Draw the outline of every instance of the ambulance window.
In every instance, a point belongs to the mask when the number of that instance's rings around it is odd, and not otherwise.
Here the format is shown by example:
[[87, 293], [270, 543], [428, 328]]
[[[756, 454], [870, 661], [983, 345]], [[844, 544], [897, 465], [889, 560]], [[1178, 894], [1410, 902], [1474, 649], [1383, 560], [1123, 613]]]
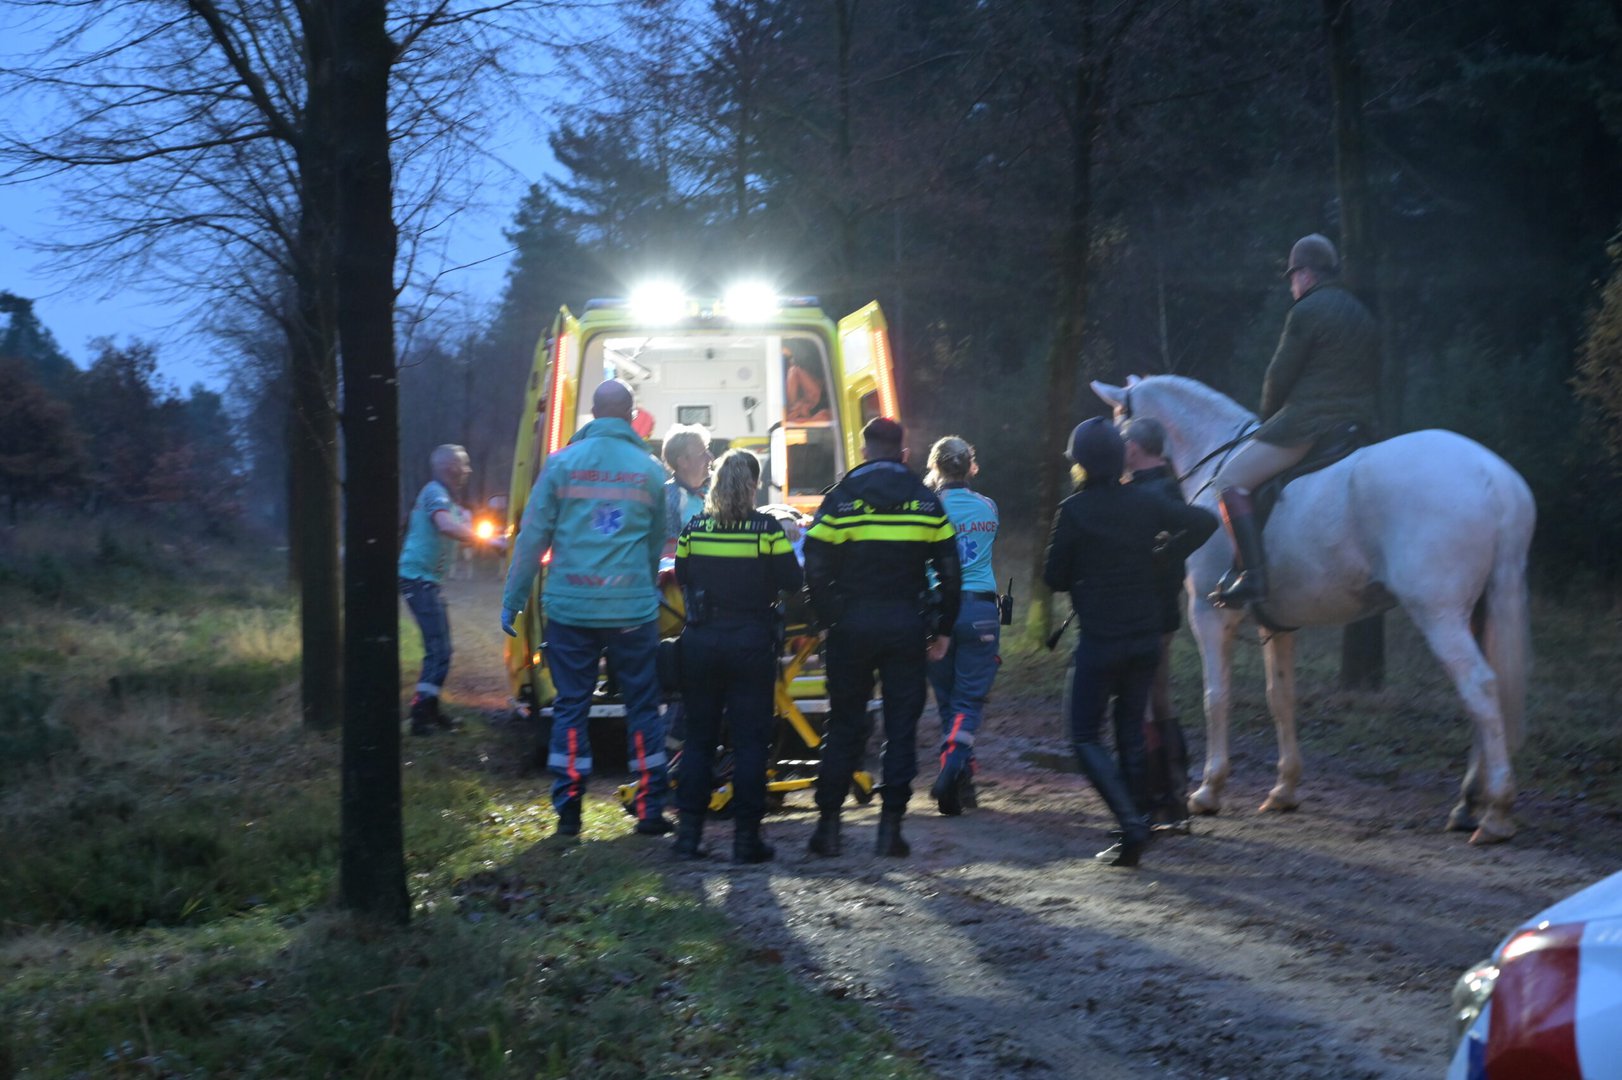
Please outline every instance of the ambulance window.
[[712, 415], [713, 411], [711, 407], [706, 405], [696, 406], [682, 406], [678, 405], [676, 410], [677, 416], [677, 423], [684, 425], [700, 425], [708, 428], [713, 426]]
[[785, 381], [785, 418], [788, 423], [827, 422], [831, 417], [831, 403], [828, 391], [828, 381], [820, 350], [814, 341], [804, 338], [784, 338], [782, 345], [783, 368]]
[[862, 427], [872, 420], [881, 416], [878, 391], [876, 389], [863, 395], [859, 401], [860, 421]]
[[835, 482], [837, 475], [837, 441], [834, 431], [828, 427], [789, 428], [785, 433], [788, 470], [789, 496], [813, 496], [821, 493]]

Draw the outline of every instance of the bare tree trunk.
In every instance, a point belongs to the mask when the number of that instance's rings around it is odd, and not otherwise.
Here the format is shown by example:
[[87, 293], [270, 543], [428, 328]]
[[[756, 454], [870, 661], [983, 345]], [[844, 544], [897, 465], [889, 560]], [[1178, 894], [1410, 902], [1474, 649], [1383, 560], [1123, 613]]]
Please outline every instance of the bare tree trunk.
[[1035, 546], [1026, 631], [1033, 642], [1045, 640], [1052, 622], [1052, 595], [1042, 580], [1046, 541], [1067, 473], [1059, 454], [1073, 422], [1072, 408], [1080, 366], [1090, 284], [1091, 211], [1093, 205], [1091, 183], [1093, 149], [1098, 127], [1096, 72], [1087, 30], [1072, 75], [1073, 110], [1075, 127], [1071, 163], [1071, 196], [1060, 250], [1053, 338], [1046, 364], [1046, 403], [1042, 439], [1038, 450], [1037, 499], [1038, 542]]
[[857, 230], [852, 100], [855, 0], [835, 0], [838, 111], [836, 152], [838, 157], [843, 190], [838, 208], [840, 223], [840, 310], [851, 310], [859, 301], [856, 294]]
[[[1378, 311], [1378, 265], [1364, 152], [1361, 70], [1354, 37], [1352, 0], [1322, 0], [1334, 109], [1335, 160], [1341, 211], [1341, 251], [1346, 286]], [[1384, 616], [1376, 616], [1349, 625], [1343, 630], [1341, 684], [1349, 688], [1379, 688], [1384, 678]]]
[[334, 80], [338, 191], [338, 312], [343, 374], [346, 496], [344, 517], [345, 643], [345, 720], [343, 732], [340, 898], [344, 908], [386, 921], [406, 923], [411, 909], [405, 881], [399, 753], [400, 726], [395, 539], [398, 510], [398, 406], [393, 334], [395, 231], [393, 222], [387, 105], [392, 46], [385, 24], [386, 0], [331, 0], [336, 66]]
[[284, 322], [289, 349], [291, 376], [289, 451], [290, 491], [296, 501], [289, 505], [290, 548], [297, 570], [301, 607], [301, 703], [303, 722], [309, 728], [330, 730], [342, 723], [342, 612], [339, 555], [338, 440], [337, 436], [333, 248], [336, 189], [332, 171], [331, 36], [322, 4], [307, 6], [304, 21], [309, 91], [304, 125], [296, 146], [300, 205], [295, 252], [294, 309]]

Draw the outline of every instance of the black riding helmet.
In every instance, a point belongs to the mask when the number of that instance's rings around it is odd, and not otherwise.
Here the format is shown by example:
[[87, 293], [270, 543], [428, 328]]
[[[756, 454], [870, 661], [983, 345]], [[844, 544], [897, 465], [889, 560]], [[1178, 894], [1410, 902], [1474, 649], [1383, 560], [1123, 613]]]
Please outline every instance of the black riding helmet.
[[1065, 457], [1085, 471], [1088, 483], [1118, 480], [1124, 468], [1124, 445], [1119, 433], [1110, 421], [1101, 417], [1095, 417], [1080, 424], [1072, 431]]

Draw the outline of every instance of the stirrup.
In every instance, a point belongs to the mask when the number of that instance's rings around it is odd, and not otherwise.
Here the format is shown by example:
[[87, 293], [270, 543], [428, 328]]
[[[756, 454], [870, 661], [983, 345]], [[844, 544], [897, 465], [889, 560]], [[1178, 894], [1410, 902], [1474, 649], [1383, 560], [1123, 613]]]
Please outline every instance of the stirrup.
[[1239, 573], [1230, 580], [1226, 575], [1208, 597], [1213, 606], [1220, 608], [1241, 609], [1266, 599], [1266, 582], [1263, 572], [1246, 570]]

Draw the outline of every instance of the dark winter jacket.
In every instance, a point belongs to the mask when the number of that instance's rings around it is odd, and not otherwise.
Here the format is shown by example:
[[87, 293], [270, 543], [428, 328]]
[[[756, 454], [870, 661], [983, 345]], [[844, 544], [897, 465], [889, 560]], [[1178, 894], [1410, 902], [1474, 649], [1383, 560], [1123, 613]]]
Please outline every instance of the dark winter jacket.
[[927, 591], [926, 566], [933, 566], [940, 594], [937, 626], [952, 626], [960, 604], [961, 570], [954, 530], [937, 495], [899, 461], [867, 462], [850, 471], [829, 491], [805, 535], [804, 549], [806, 586], [813, 609], [824, 626], [833, 626], [847, 608], [866, 604], [901, 601], [917, 603]]
[[1254, 437], [1275, 445], [1291, 445], [1313, 441], [1342, 423], [1355, 421], [1370, 429], [1376, 419], [1376, 392], [1380, 377], [1380, 357], [1377, 326], [1369, 310], [1337, 281], [1317, 284], [1294, 304], [1286, 318], [1280, 341], [1266, 372], [1259, 413], [1263, 424]]
[[[1217, 518], [1208, 512], [1107, 477], [1089, 481], [1083, 489], [1060, 504], [1047, 550], [1043, 578], [1053, 591], [1069, 591], [1081, 634], [1100, 639], [1158, 635], [1162, 634], [1166, 559], [1180, 564], [1216, 530]], [[1170, 534], [1162, 545], [1156, 541], [1160, 533]]]
[[[1163, 587], [1161, 632], [1174, 633], [1181, 625], [1182, 598], [1184, 592], [1185, 560], [1170, 558], [1168, 550], [1156, 554]], [[1136, 471], [1132, 475], [1130, 486], [1180, 504], [1184, 502], [1182, 491], [1171, 469], [1165, 465]]]

